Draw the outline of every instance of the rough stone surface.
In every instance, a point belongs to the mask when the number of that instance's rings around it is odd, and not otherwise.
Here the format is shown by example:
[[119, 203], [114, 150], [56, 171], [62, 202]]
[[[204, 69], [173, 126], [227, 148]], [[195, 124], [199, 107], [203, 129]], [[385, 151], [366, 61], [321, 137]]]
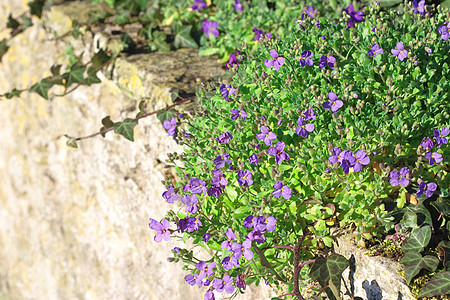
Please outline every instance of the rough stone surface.
[[[374, 257], [368, 255], [368, 250], [361, 249], [357, 247], [344, 236], [339, 238], [335, 246], [335, 251], [349, 260], [352, 254], [355, 256], [355, 265], [356, 267], [354, 276], [355, 296], [370, 300], [395, 300], [399, 299], [406, 300], [410, 300], [415, 299], [414, 295], [410, 292], [404, 277], [398, 275], [396, 271], [401, 269], [401, 264], [383, 257]], [[343, 272], [343, 276], [349, 289], [349, 267]], [[345, 287], [341, 291], [346, 292]], [[347, 296], [347, 299], [351, 298]]]

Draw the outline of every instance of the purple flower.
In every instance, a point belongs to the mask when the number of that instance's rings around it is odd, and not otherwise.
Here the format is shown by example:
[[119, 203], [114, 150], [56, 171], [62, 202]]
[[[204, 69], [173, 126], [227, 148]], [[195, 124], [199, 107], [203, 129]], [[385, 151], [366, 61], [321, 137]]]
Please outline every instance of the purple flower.
[[296, 128], [296, 131], [297, 135], [302, 136], [300, 137], [306, 138], [308, 134], [308, 132], [312, 132], [313, 131], [315, 127], [314, 124], [310, 123], [306, 124], [305, 121], [306, 120], [302, 117], [299, 117], [297, 121], [297, 124], [300, 126]]
[[257, 230], [253, 230], [246, 236], [245, 237], [245, 238], [250, 240], [253, 241], [260, 243], [264, 243], [265, 242], [265, 238], [262, 232], [261, 232]]
[[[222, 265], [223, 266], [225, 270], [229, 270], [233, 269], [234, 266], [237, 267], [241, 266], [240, 265], [237, 258], [234, 256], [231, 257], [227, 256], [221, 261]], [[231, 247], [230, 250], [231, 252]]]
[[252, 31], [255, 33], [254, 41], [258, 41], [264, 33], [265, 32], [261, 29], [257, 29], [255, 26]]
[[163, 122], [163, 126], [167, 131], [168, 129], [168, 134], [169, 136], [173, 136], [175, 134], [176, 128], [177, 123], [175, 118], [173, 116], [170, 121], [167, 121], [167, 120]]
[[279, 71], [280, 65], [281, 67], [284, 63], [284, 57], [280, 57], [275, 49], [271, 49], [273, 50], [270, 50], [270, 54], [273, 58], [274, 59], [269, 59], [264, 62], [264, 63], [267, 68], [274, 67], [276, 71]]
[[236, 93], [236, 89], [232, 88], [231, 89], [231, 85], [228, 85], [222, 84], [219, 89], [223, 98], [227, 101], [230, 94], [234, 94]]
[[231, 119], [235, 120], [239, 117], [240, 117], [245, 120], [248, 115], [245, 111], [242, 110], [232, 109], [229, 111], [234, 114], [231, 118]]
[[195, 3], [190, 7], [194, 10], [196, 10], [200, 11], [202, 9], [206, 8], [207, 6], [208, 5], [200, 0], [195, 0]]
[[256, 154], [253, 154], [249, 157], [250, 163], [254, 163], [255, 166], [258, 166], [259, 160]]
[[155, 230], [156, 230], [157, 227], [158, 229], [157, 224], [159, 224], [159, 222], [154, 219], [150, 218], [149, 219], [149, 228]]
[[223, 172], [221, 169], [217, 169], [212, 171], [213, 175], [214, 175], [211, 179], [211, 184], [214, 186], [226, 186], [228, 183], [228, 181], [223, 174]]
[[216, 22], [209, 21], [205, 19], [204, 18], [203, 23], [201, 30], [203, 31], [208, 38], [211, 32], [216, 38], [219, 34], [218, 27], [220, 25]]
[[185, 281], [190, 285], [193, 286], [197, 284], [200, 288], [203, 284], [201, 278], [200, 280], [198, 274], [189, 274], [184, 277]]
[[233, 137], [230, 132], [226, 132], [221, 134], [220, 134], [218, 138], [215, 139], [218, 141], [220, 142], [218, 143], [226, 144], [230, 142]]
[[417, 0], [413, 0], [412, 6], [414, 6], [409, 10], [413, 10], [414, 8], [414, 14], [418, 13], [423, 15], [426, 14], [425, 7], [425, 0], [421, 0], [418, 4]]
[[253, 257], [253, 253], [250, 249], [252, 245], [252, 242], [248, 239], [246, 239], [242, 244], [242, 245], [238, 243], [234, 243], [232, 244], [231, 249], [234, 253], [234, 256], [238, 259], [243, 255], [247, 260], [251, 260]]
[[224, 286], [225, 291], [230, 294], [234, 293], [235, 289], [235, 287], [231, 284], [233, 284], [233, 280], [232, 277], [226, 274], [225, 274], [223, 278]]
[[436, 163], [440, 163], [443, 159], [443, 155], [441, 153], [437, 152], [433, 152], [429, 151], [430, 152], [425, 153], [424, 157], [427, 159], [429, 159], [429, 165], [431, 166], [435, 164]]
[[248, 229], [253, 227], [255, 222], [255, 219], [253, 215], [251, 215], [247, 216], [244, 220], [244, 224], [243, 222], [244, 227], [248, 228]]
[[215, 297], [213, 291], [210, 289], [208, 289], [204, 296], [204, 300], [215, 300]]
[[328, 65], [330, 69], [335, 69], [335, 65], [336, 59], [332, 56], [328, 56], [322, 55], [319, 59], [319, 67], [322, 69], [326, 67]]
[[408, 180], [406, 177], [409, 172], [410, 171], [408, 167], [404, 167], [400, 169], [400, 172], [394, 169], [390, 174], [390, 184], [395, 187], [396, 186], [399, 184], [400, 184], [404, 187], [408, 186], [409, 182], [409, 178]]
[[447, 144], [448, 142], [447, 138], [445, 138], [450, 132], [449, 128], [444, 126], [440, 132], [439, 129], [434, 129], [434, 130], [433, 134], [436, 140], [436, 142], [439, 148], [443, 144]]
[[378, 54], [383, 54], [383, 49], [380, 48], [378, 44], [379, 43], [376, 43], [372, 45], [371, 49], [368, 50], [368, 52], [369, 56], [374, 57]]
[[233, 240], [235, 240], [235, 235], [231, 228], [228, 228], [226, 232], [226, 237], [227, 235], [228, 240], [223, 241], [221, 245], [221, 249], [225, 249], [226, 247], [230, 252], [231, 250], [231, 245]]
[[308, 16], [312, 18], [314, 18], [317, 13], [318, 10], [313, 8], [312, 6], [307, 6], [307, 7], [303, 14], [302, 12], [301, 20], [303, 20], [305, 15]]
[[291, 189], [287, 186], [283, 185], [283, 183], [281, 182], [276, 182], [274, 185], [275, 191], [273, 191], [272, 195], [275, 197], [279, 197], [281, 194], [285, 200], [290, 199], [291, 195]]
[[333, 164], [339, 161], [340, 160], [340, 156], [341, 150], [339, 147], [334, 147], [332, 151], [333, 155], [329, 156], [328, 161]]
[[250, 171], [249, 170], [243, 171], [245, 170], [240, 170], [237, 175], [238, 175], [239, 178], [237, 179], [238, 183], [242, 186], [249, 186], [253, 184], [253, 180], [251, 179], [252, 175]]
[[[230, 54], [230, 57], [228, 62], [226, 66], [227, 70], [228, 70], [234, 65], [239, 65], [239, 63], [236, 58], [236, 54]], [[239, 54], [239, 51], [237, 51], [237, 54]]]
[[156, 224], [155, 229], [157, 232], [156, 236], [154, 238], [155, 241], [159, 243], [163, 239], [167, 241], [170, 239], [170, 231], [168, 230], [170, 225], [169, 221], [163, 219], [160, 223]]
[[316, 119], [316, 115], [313, 110], [314, 109], [311, 108], [307, 109], [307, 110], [303, 112], [305, 122], [306, 121], [310, 120], [314, 120]]
[[419, 185], [419, 187], [416, 195], [419, 197], [425, 192], [425, 196], [429, 198], [430, 197], [434, 194], [433, 193], [437, 188], [437, 184], [433, 182], [426, 184], [422, 181]]
[[245, 277], [243, 273], [242, 273], [238, 274], [238, 275], [236, 279], [236, 287], [244, 290], [246, 289], [246, 283], [244, 279], [244, 277]]
[[420, 145], [426, 150], [427, 149], [432, 149], [433, 147], [433, 141], [428, 137], [424, 137]]
[[343, 102], [342, 101], [337, 99], [337, 95], [333, 92], [328, 93], [328, 95], [329, 101], [323, 103], [323, 108], [326, 110], [331, 108], [332, 112], [336, 112], [343, 106]]
[[342, 166], [344, 174], [348, 174], [350, 170], [350, 168], [354, 167], [356, 163], [356, 159], [353, 155], [353, 152], [349, 150], [343, 150], [340, 156], [340, 165]]
[[370, 163], [370, 159], [363, 150], [358, 150], [355, 155], [355, 157], [356, 161], [354, 166], [353, 167], [355, 172], [360, 172], [362, 169], [362, 165], [367, 165]]
[[277, 136], [265, 126], [261, 126], [261, 132], [256, 135], [257, 139], [261, 139], [260, 140], [264, 139], [264, 144], [265, 142], [266, 146], [270, 146], [272, 145], [272, 141], [277, 138]]
[[199, 194], [202, 193], [206, 195], [207, 192], [206, 183], [204, 180], [201, 180], [197, 178], [194, 178], [190, 179], [191, 192], [195, 194]]
[[256, 221], [255, 226], [255, 230], [260, 231], [258, 232], [270, 231], [274, 231], [276, 227], [276, 220], [275, 218], [270, 216], [267, 218], [266, 218], [263, 216], [259, 216]]
[[448, 40], [450, 35], [450, 20], [447, 25], [447, 26], [444, 25], [439, 27], [438, 31], [441, 35], [441, 39], [444, 40]]
[[391, 54], [395, 56], [401, 61], [403, 61], [408, 55], [408, 51], [406, 50], [401, 42], [398, 42], [396, 45], [397, 48], [395, 49], [391, 49]]
[[213, 197], [219, 197], [223, 192], [222, 188], [219, 186], [211, 186], [209, 190], [208, 188], [208, 196]]
[[181, 201], [183, 203], [188, 206], [185, 208], [185, 212], [190, 213], [195, 213], [197, 210], [198, 199], [196, 195], [188, 195], [186, 194], [182, 196]]
[[177, 201], [179, 199], [179, 195], [178, 195], [174, 192], [174, 188], [172, 186], [168, 186], [166, 191], [162, 194], [163, 198], [167, 200], [168, 203], [172, 203]]
[[207, 233], [202, 236], [202, 237], [205, 243], [206, 243], [210, 240], [211, 236], [211, 234]]
[[355, 11], [352, 3], [344, 10], [350, 15], [350, 19], [348, 21], [348, 28], [350, 28], [354, 27], [354, 23], [359, 22], [361, 22], [363, 19], [363, 13], [360, 11]]
[[283, 152], [285, 146], [284, 142], [279, 142], [276, 144], [276, 148], [274, 147], [270, 147], [268, 150], [268, 154], [272, 156], [275, 156], [275, 162], [277, 163], [281, 163], [281, 161], [285, 160], [289, 160], [290, 158], [289, 154], [288, 154], [285, 152]]
[[199, 278], [201, 278], [201, 280], [214, 274], [215, 273], [213, 269], [215, 269], [217, 265], [216, 261], [209, 264], [203, 261], [202, 261], [198, 263], [197, 262], [196, 268], [201, 271], [199, 275]]
[[302, 67], [305, 67], [307, 65], [312, 66], [313, 64], [313, 60], [311, 58], [313, 55], [314, 54], [310, 51], [306, 50], [302, 52], [300, 59], [300, 63]]
[[188, 232], [192, 232], [199, 229], [199, 228], [202, 224], [202, 222], [198, 219], [194, 217], [188, 217], [187, 226], [187, 230]]
[[236, 4], [234, 6], [235, 11], [239, 11], [243, 12], [243, 7], [241, 3], [240, 4], [240, 0], [236, 0]]
[[225, 166], [225, 163], [232, 163], [232, 161], [230, 158], [230, 154], [228, 153], [224, 153], [224, 154], [217, 156], [213, 161], [216, 166], [216, 168], [221, 169]]
[[222, 293], [225, 287], [224, 281], [222, 279], [216, 278], [212, 281], [212, 286], [217, 292]]

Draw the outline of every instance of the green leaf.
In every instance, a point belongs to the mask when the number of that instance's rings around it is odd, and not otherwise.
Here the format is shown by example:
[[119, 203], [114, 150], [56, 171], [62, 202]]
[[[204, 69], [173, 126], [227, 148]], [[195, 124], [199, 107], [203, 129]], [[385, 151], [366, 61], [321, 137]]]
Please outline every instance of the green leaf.
[[425, 285], [419, 293], [417, 297], [419, 298], [422, 297], [429, 297], [442, 295], [449, 294], [450, 292], [450, 271], [444, 271], [446, 272], [441, 272], [432, 277], [430, 281]]
[[234, 188], [230, 187], [230, 185], [226, 185], [225, 188], [225, 192], [228, 196], [230, 199], [234, 201], [237, 197], [238, 193], [236, 192]]
[[290, 165], [286, 165], [280, 164], [279, 166], [279, 170], [283, 172], [292, 168], [292, 166]]
[[74, 138], [69, 138], [66, 143], [67, 146], [74, 148], [78, 148], [76, 141], [76, 139]]
[[438, 245], [437, 249], [439, 252], [441, 258], [442, 256], [442, 260], [445, 267], [447, 271], [450, 271], [450, 241], [441, 241]]
[[193, 25], [189, 25], [187, 26], [183, 26], [177, 33], [174, 40], [174, 46], [177, 48], [198, 48], [198, 46], [194, 39], [192, 38], [190, 34], [192, 26]]
[[251, 208], [247, 206], [242, 206], [238, 208], [232, 213], [232, 217], [237, 219], [242, 218], [248, 216], [251, 211]]
[[7, 28], [11, 29], [13, 31], [20, 26], [20, 24], [17, 20], [12, 17], [11, 12], [8, 17]]
[[168, 43], [166, 41], [167, 37], [165, 33], [161, 31], [155, 31], [153, 34], [153, 40], [151, 43], [153, 50], [156, 50], [162, 52], [166, 52], [170, 51], [170, 47]]
[[134, 128], [138, 123], [135, 119], [126, 118], [123, 122], [118, 122], [114, 124], [114, 132], [123, 136], [127, 139], [131, 141], [134, 141], [134, 134], [133, 130]]
[[208, 48], [204, 49], [200, 49], [198, 53], [199, 56], [210, 56], [218, 53], [221, 50], [218, 48]]
[[65, 86], [66, 88], [70, 87], [72, 84], [81, 82], [84, 78], [84, 72], [86, 68], [86, 66], [80, 65], [73, 65], [70, 70], [70, 72], [64, 73], [62, 77], [66, 79]]
[[0, 42], [0, 63], [2, 60], [3, 55], [5, 55], [9, 48], [9, 46], [7, 44], [7, 40], [6, 38], [4, 39]]
[[425, 226], [418, 228], [414, 229], [405, 241], [405, 242], [402, 247], [402, 249], [405, 253], [408, 252], [412, 251], [417, 252], [421, 252], [428, 244], [430, 240], [431, 236], [431, 227], [429, 226]]
[[[111, 121], [110, 116], [107, 116], [103, 118], [101, 122], [102, 122], [103, 127], [100, 128], [100, 131], [102, 131], [109, 128], [114, 127], [114, 122]], [[102, 136], [105, 137], [106, 133], [105, 131], [105, 133], [101, 133]]]
[[84, 82], [85, 84], [89, 86], [93, 84], [100, 83], [101, 83], [101, 81], [96, 74], [97, 73], [96, 68], [95, 70], [92, 66], [88, 69], [87, 73], [87, 77]]
[[15, 88], [11, 91], [12, 92], [6, 93], [3, 95], [8, 99], [10, 99], [14, 97], [19, 97], [20, 95], [23, 91], [24, 90], [19, 90]]
[[28, 6], [30, 7], [30, 12], [32, 15], [36, 15], [39, 18], [41, 18], [44, 5], [46, 0], [35, 0], [31, 2], [28, 2]]
[[101, 49], [91, 58], [92, 66], [95, 70], [107, 62], [111, 59], [111, 56], [108, 55]]
[[128, 33], [126, 33], [121, 36], [121, 40], [125, 45], [124, 49], [126, 50], [130, 50], [136, 48], [137, 45], [136, 44], [132, 38]]
[[404, 264], [404, 269], [408, 283], [409, 284], [413, 278], [415, 276], [419, 273], [421, 269], [427, 269], [432, 272], [435, 270], [439, 263], [439, 261], [436, 257], [429, 255], [423, 256], [418, 252], [407, 252], [405, 256], [399, 261]]
[[[349, 265], [348, 260], [344, 256], [337, 254], [333, 254], [326, 259], [322, 257], [317, 258], [312, 266], [310, 271], [309, 276], [320, 283], [322, 287], [328, 286], [330, 279], [338, 290], [340, 290], [342, 273]], [[337, 299], [330, 288], [327, 288], [325, 291], [330, 299], [333, 300]]]
[[47, 100], [48, 100], [48, 91], [53, 85], [54, 84], [47, 79], [49, 78], [45, 78], [31, 87], [29, 91], [31, 92], [35, 92], [37, 93]]
[[60, 75], [60, 71], [62, 66], [61, 64], [56, 64], [58, 65], [53, 65], [50, 69], [51, 72], [53, 76], [58, 76]]

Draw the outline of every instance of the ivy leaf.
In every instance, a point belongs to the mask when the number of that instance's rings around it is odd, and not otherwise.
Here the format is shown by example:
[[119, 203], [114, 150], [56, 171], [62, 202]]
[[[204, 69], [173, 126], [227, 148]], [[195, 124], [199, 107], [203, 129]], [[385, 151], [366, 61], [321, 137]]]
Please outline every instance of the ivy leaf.
[[12, 30], [13, 32], [16, 29], [20, 26], [20, 24], [17, 20], [13, 18], [11, 14], [10, 13], [8, 17], [7, 28], [8, 28]]
[[419, 298], [422, 297], [429, 297], [442, 295], [449, 294], [450, 292], [450, 271], [444, 271], [446, 272], [442, 272], [438, 273], [432, 277], [430, 281], [422, 288], [417, 297]]
[[167, 36], [166, 35], [164, 32], [161, 31], [157, 31], [153, 33], [153, 41], [150, 43], [151, 45], [152, 50], [156, 50], [162, 52], [166, 52], [170, 51], [170, 47], [166, 41]]
[[14, 97], [19, 97], [20, 95], [23, 91], [24, 90], [19, 90], [15, 88], [10, 92], [3, 95], [8, 99], [10, 99]]
[[438, 246], [437, 249], [439, 253], [439, 255], [447, 271], [450, 271], [450, 241], [441, 241]]
[[37, 93], [47, 100], [49, 100], [48, 97], [48, 91], [54, 84], [47, 79], [49, 78], [46, 78], [37, 83], [32, 86], [29, 91], [31, 92], [35, 92]]
[[[110, 116], [107, 116], [103, 118], [101, 122], [103, 126], [103, 127], [100, 128], [100, 131], [102, 131], [109, 128], [114, 127], [114, 122], [111, 121]], [[105, 137], [106, 133], [101, 133], [102, 136]]]
[[[337, 254], [333, 254], [326, 259], [322, 257], [317, 258], [311, 268], [309, 275], [313, 280], [319, 281], [319, 282], [323, 288], [331, 281], [338, 290], [340, 290], [342, 273], [349, 265], [348, 260], [344, 256]], [[327, 288], [325, 291], [330, 299], [333, 300], [337, 299], [331, 289]]]
[[51, 72], [53, 76], [58, 76], [60, 75], [60, 71], [62, 66], [61, 64], [56, 64], [58, 65], [53, 65], [50, 69]]
[[7, 44], [7, 40], [6, 38], [4, 39], [0, 42], [0, 63], [2, 60], [2, 58], [4, 54], [8, 51], [9, 47]]
[[158, 111], [156, 115], [157, 119], [162, 123], [167, 120], [170, 120], [171, 118], [176, 116], [176, 112], [174, 109], [164, 110], [166, 109], [162, 109]]
[[123, 136], [127, 139], [131, 141], [134, 141], [134, 134], [133, 130], [134, 128], [138, 123], [135, 119], [126, 118], [123, 122], [120, 122], [114, 123], [114, 132]]
[[87, 73], [87, 77], [84, 82], [85, 82], [85, 84], [89, 86], [93, 84], [100, 83], [101, 83], [101, 81], [96, 74], [97, 73], [96, 69], [91, 66], [88, 70]]
[[39, 18], [41, 18], [44, 5], [46, 0], [35, 0], [31, 2], [28, 2], [28, 6], [30, 7], [30, 12], [32, 15], [36, 15]]
[[189, 25], [187, 26], [183, 26], [177, 33], [174, 40], [174, 46], [177, 48], [198, 48], [198, 44], [195, 41], [191, 36], [190, 34], [192, 26], [193, 25]]
[[421, 252], [428, 244], [430, 240], [431, 236], [431, 227], [429, 226], [425, 226], [418, 228], [414, 229], [405, 241], [404, 245], [403, 243], [402, 249], [405, 253], [413, 251], [414, 252]]
[[67, 146], [74, 148], [78, 148], [76, 141], [76, 139], [74, 138], [69, 138], [66, 143]]
[[71, 67], [70, 72], [63, 74], [63, 76], [66, 80], [65, 87], [67, 88], [71, 86], [72, 84], [81, 82], [84, 78], [84, 74], [86, 67], [86, 66], [76, 64]]
[[423, 257], [419, 252], [407, 252], [405, 256], [399, 261], [404, 264], [404, 268], [407, 280], [409, 285], [414, 276], [416, 276], [420, 271], [420, 270], [425, 268], [432, 272], [435, 270], [439, 263], [439, 260], [435, 256], [427, 255]]
[[110, 56], [105, 52], [101, 49], [91, 58], [92, 66], [95, 70], [104, 64], [109, 60], [111, 59], [111, 56]]

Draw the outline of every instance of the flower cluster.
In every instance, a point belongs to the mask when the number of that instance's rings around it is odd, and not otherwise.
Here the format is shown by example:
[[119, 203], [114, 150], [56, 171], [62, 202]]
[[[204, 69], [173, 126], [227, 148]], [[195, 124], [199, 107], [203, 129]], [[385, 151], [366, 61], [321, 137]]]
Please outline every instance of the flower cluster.
[[333, 164], [338, 163], [342, 168], [344, 173], [347, 175], [352, 168], [354, 172], [361, 172], [363, 165], [367, 165], [370, 163], [370, 159], [367, 155], [363, 150], [358, 150], [355, 155], [350, 150], [346, 150], [342, 151], [339, 147], [334, 147], [332, 150], [333, 155], [329, 156], [328, 161]]

